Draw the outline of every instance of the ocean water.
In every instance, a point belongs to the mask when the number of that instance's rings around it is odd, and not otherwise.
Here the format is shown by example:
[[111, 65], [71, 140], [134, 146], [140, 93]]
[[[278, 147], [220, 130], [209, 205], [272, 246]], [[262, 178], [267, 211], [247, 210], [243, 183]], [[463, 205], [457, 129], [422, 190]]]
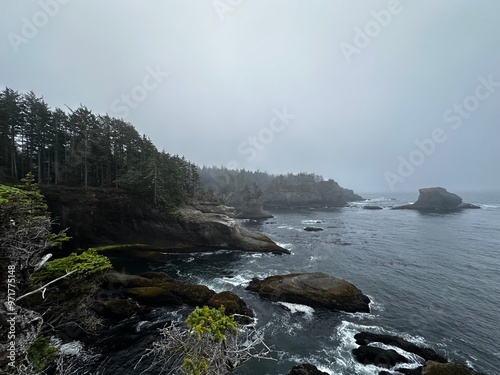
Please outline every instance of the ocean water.
[[[243, 225], [266, 234], [291, 251], [291, 255], [217, 253], [200, 257], [191, 257], [160, 268], [186, 279], [205, 284], [218, 291], [232, 290], [241, 296], [254, 310], [266, 342], [277, 350], [276, 361], [253, 361], [238, 370], [236, 374], [285, 374], [293, 364], [308, 361], [331, 374], [347, 374], [368, 375], [377, 374], [380, 368], [357, 364], [350, 353], [356, 346], [353, 335], [362, 330], [399, 335], [418, 344], [431, 347], [453, 360], [464, 363], [488, 374], [498, 374], [500, 370], [500, 346], [497, 341], [500, 330], [500, 193], [461, 193], [464, 201], [480, 205], [482, 209], [443, 214], [428, 214], [407, 210], [389, 210], [392, 206], [409, 203], [417, 198], [411, 194], [365, 194], [368, 200], [340, 209], [307, 209], [274, 211], [275, 218], [262, 222], [242, 221]], [[264, 277], [276, 274], [318, 271], [349, 280], [372, 299], [371, 314], [347, 314], [269, 302], [244, 289], [252, 277]], [[322, 232], [304, 232], [304, 226], [322, 227]], [[383, 210], [365, 210], [362, 205], [380, 205]], [[411, 367], [418, 365], [418, 357], [415, 362]]]
[[[500, 331], [500, 193], [460, 193], [464, 201], [480, 205], [482, 209], [443, 214], [418, 212], [407, 210], [389, 210], [392, 206], [409, 203], [417, 198], [411, 194], [365, 194], [368, 200], [337, 209], [304, 209], [271, 211], [276, 217], [262, 222], [242, 221], [241, 225], [266, 234], [293, 253], [289, 255], [256, 254], [224, 251], [208, 254], [194, 254], [173, 259], [170, 263], [148, 265], [149, 269], [166, 272], [177, 277], [206, 285], [217, 291], [232, 290], [245, 300], [257, 316], [256, 326], [263, 332], [265, 343], [274, 348], [273, 360], [251, 360], [234, 372], [241, 375], [285, 374], [294, 364], [309, 362], [332, 375], [374, 375], [381, 371], [378, 367], [361, 365], [352, 358], [351, 350], [357, 346], [352, 336], [361, 331], [395, 334], [417, 344], [430, 347], [454, 361], [460, 362], [487, 374], [494, 375], [500, 372], [500, 346], [497, 341]], [[350, 281], [372, 299], [371, 312], [354, 314], [329, 311], [291, 304], [277, 303], [262, 299], [245, 288], [253, 277], [261, 278], [277, 274], [320, 271]], [[108, 370], [137, 373], [112, 363], [127, 363], [123, 360], [110, 358]], [[148, 344], [148, 340], [134, 344], [133, 351], [138, 354]], [[302, 229], [307, 226], [322, 227], [323, 231], [307, 232]], [[380, 205], [383, 210], [365, 210], [362, 205]], [[417, 367], [420, 359], [414, 355], [408, 367]], [[158, 320], [166, 319], [160, 310], [155, 313]], [[130, 347], [121, 355], [131, 357]], [[154, 324], [146, 321], [143, 325]]]

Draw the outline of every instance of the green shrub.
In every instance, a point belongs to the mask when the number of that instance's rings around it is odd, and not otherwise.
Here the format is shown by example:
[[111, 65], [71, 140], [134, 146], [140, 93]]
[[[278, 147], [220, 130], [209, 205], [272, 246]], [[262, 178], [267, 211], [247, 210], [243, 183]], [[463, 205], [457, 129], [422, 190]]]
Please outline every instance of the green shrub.
[[58, 349], [52, 346], [48, 338], [40, 334], [31, 346], [28, 352], [28, 357], [31, 363], [37, 371], [41, 371], [51, 364], [56, 357], [58, 353]]
[[195, 310], [190, 313], [186, 320], [186, 324], [195, 335], [198, 340], [200, 340], [203, 334], [208, 334], [212, 340], [220, 342], [224, 340], [226, 332], [237, 334], [238, 323], [234, 319], [234, 315], [225, 315], [225, 309], [223, 305], [219, 309], [211, 308], [207, 306], [203, 306], [202, 308], [196, 306]]
[[33, 282], [48, 282], [64, 275], [68, 272], [75, 270], [77, 271], [70, 277], [78, 275], [85, 275], [92, 274], [112, 268], [112, 266], [108, 258], [102, 255], [97, 254], [96, 250], [91, 248], [79, 255], [73, 253], [67, 257], [53, 260], [46, 263], [43, 268], [33, 275]]

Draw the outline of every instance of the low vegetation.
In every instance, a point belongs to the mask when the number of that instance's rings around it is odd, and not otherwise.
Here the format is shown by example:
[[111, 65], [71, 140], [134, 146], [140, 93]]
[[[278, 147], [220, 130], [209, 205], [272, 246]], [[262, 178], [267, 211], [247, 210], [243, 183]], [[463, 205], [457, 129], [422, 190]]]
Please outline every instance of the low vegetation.
[[197, 308], [189, 314], [183, 325], [172, 323], [161, 330], [162, 339], [153, 343], [152, 347], [142, 359], [153, 356], [152, 365], [142, 372], [144, 374], [152, 368], [161, 367], [168, 374], [197, 375], [221, 375], [228, 374], [251, 358], [269, 358], [270, 349], [266, 346], [261, 337], [256, 331], [240, 327], [234, 319], [234, 315], [226, 315], [224, 307], [214, 308], [205, 306]]

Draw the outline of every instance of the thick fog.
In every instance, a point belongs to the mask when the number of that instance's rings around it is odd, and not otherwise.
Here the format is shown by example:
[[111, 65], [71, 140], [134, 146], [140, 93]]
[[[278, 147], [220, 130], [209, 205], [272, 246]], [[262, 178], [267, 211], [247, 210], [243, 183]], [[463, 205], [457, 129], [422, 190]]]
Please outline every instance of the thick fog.
[[32, 90], [52, 107], [75, 108], [82, 104], [96, 113], [122, 117], [151, 138], [158, 148], [183, 156], [200, 165], [213, 165], [281, 173], [313, 171], [356, 191], [416, 191], [419, 187], [442, 186], [452, 191], [475, 190], [500, 190], [500, 2], [451, 0], [416, 1], [404, 0], [375, 1], [323, 0], [176, 0], [137, 1], [57, 0], [21, 1], [1, 0], [0, 86], [24, 92]]

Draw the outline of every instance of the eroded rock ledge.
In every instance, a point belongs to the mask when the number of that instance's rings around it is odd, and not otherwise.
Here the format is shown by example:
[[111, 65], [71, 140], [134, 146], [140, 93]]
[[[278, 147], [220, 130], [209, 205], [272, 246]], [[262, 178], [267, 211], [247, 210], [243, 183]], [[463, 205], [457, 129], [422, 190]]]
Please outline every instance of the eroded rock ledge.
[[336, 311], [355, 312], [369, 312], [369, 307], [370, 299], [352, 284], [342, 279], [336, 278], [327, 274], [318, 272], [319, 273], [303, 273], [271, 276], [262, 280], [254, 279], [249, 284], [248, 289], [256, 292], [262, 297], [277, 301], [287, 302], [307, 305], [313, 307], [318, 307]]
[[234, 218], [234, 208], [207, 202], [201, 202], [179, 209], [174, 212], [166, 212], [150, 206], [139, 198], [131, 196], [119, 189], [104, 189], [92, 188], [87, 190], [80, 188], [52, 187], [42, 189], [53, 217], [57, 220], [60, 229], [69, 228], [68, 233], [73, 239], [72, 246], [86, 247], [95, 245], [116, 244], [140, 244], [149, 245], [151, 249], [180, 252], [203, 251], [211, 251], [220, 249], [265, 252], [289, 253], [289, 251], [279, 246], [268, 237], [248, 230], [238, 225]]

